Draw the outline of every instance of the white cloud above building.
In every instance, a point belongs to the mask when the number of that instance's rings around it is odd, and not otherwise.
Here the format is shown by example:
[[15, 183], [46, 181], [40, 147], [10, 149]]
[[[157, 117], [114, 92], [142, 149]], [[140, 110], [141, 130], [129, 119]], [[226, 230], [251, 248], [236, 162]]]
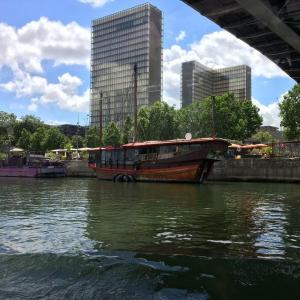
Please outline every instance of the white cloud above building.
[[110, 2], [112, 2], [115, 0], [77, 0], [82, 3], [91, 5], [93, 7], [101, 7]]
[[178, 42], [184, 40], [186, 36], [186, 32], [182, 30], [181, 30], [177, 37], [175, 38], [176, 42]]

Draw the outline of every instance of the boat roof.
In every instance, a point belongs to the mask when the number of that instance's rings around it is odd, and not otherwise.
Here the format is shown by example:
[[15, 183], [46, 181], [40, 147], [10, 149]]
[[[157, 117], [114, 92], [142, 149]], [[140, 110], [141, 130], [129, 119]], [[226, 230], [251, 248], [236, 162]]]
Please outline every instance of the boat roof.
[[162, 141], [150, 141], [140, 142], [130, 143], [122, 145], [123, 148], [133, 148], [148, 147], [170, 145], [190, 144], [196, 144], [212, 142], [222, 142], [227, 144], [230, 145], [230, 143], [224, 139], [218, 138], [198, 138], [196, 139], [189, 139], [191, 140], [183, 139], [166, 140]]
[[92, 152], [100, 150], [111, 150], [109, 151], [116, 150], [124, 149], [139, 148], [149, 147], [162, 146], [169, 146], [173, 145], [190, 144], [196, 144], [212, 142], [221, 142], [230, 145], [230, 144], [231, 143], [224, 139], [220, 138], [196, 138], [198, 139], [193, 139], [189, 140], [183, 139], [165, 140], [161, 141], [151, 141], [137, 142], [120, 145], [119, 147], [108, 146], [106, 147], [99, 147], [90, 149], [89, 152]]
[[240, 148], [245, 149], [252, 149], [261, 148], [268, 147], [268, 145], [264, 144], [250, 144], [248, 145], [244, 145]]

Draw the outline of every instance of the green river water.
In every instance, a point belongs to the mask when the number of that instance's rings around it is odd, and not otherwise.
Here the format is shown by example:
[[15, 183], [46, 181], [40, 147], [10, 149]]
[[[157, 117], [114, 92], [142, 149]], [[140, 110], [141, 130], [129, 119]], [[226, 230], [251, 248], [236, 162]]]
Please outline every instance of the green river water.
[[203, 185], [181, 184], [129, 183], [115, 183], [93, 179], [10, 179], [0, 178], [0, 299], [235, 299], [300, 299], [300, 185], [251, 183], [207, 183]]

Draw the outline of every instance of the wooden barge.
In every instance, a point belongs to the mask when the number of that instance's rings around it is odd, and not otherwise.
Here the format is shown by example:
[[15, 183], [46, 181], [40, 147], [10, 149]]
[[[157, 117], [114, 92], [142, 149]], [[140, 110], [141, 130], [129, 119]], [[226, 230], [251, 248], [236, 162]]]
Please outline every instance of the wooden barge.
[[185, 182], [202, 183], [207, 177], [212, 167], [214, 162], [221, 159], [226, 151], [230, 143], [223, 139], [217, 138], [201, 138], [199, 139], [193, 139], [189, 140], [183, 139], [160, 141], [156, 141], [138, 142], [121, 145], [120, 147], [107, 147], [97, 148], [90, 151], [89, 167], [94, 169], [99, 179], [103, 179], [117, 181], [146, 181], [169, 182]]

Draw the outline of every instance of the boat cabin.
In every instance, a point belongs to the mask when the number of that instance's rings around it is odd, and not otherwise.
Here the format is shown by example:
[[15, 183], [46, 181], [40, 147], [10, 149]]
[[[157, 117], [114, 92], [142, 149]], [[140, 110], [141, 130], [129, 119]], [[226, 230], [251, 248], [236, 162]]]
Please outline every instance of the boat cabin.
[[105, 147], [93, 149], [90, 151], [89, 160], [89, 164], [98, 167], [117, 167], [135, 166], [141, 163], [159, 161], [170, 161], [179, 158], [183, 159], [186, 157], [201, 156], [209, 154], [217, 158], [223, 153], [224, 147], [224, 139], [220, 144], [216, 139], [214, 143], [210, 142], [214, 139], [196, 139], [191, 141], [183, 140], [159, 141], [140, 142], [127, 144], [117, 147]]

